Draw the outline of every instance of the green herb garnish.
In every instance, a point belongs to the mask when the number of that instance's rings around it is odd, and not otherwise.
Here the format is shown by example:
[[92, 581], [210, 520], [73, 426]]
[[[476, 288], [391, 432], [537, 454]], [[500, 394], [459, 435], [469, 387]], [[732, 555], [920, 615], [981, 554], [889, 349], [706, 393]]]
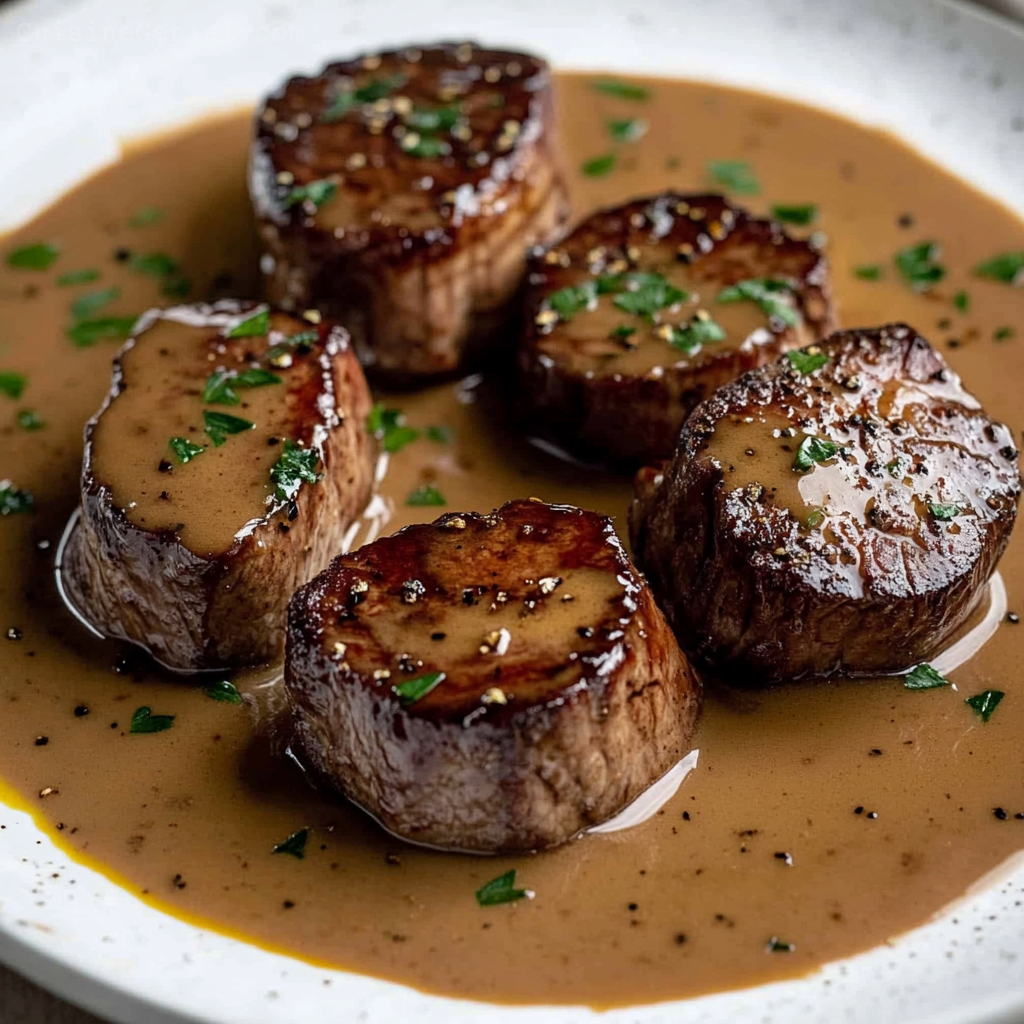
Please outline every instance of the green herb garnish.
[[387, 408], [381, 403], [375, 403], [367, 419], [367, 430], [381, 441], [385, 452], [395, 453], [420, 437], [420, 431], [405, 425], [404, 415], [400, 410]]
[[720, 303], [731, 303], [745, 301], [751, 301], [757, 304], [770, 319], [775, 319], [789, 326], [794, 326], [799, 319], [795, 310], [781, 297], [791, 295], [792, 288], [789, 282], [776, 279], [748, 279], [722, 289], [717, 298]]
[[446, 674], [442, 672], [433, 672], [409, 679], [392, 686], [392, 690], [404, 706], [408, 706], [422, 699], [446, 678]]
[[233, 704], [237, 705], [242, 703], [242, 696], [235, 686], [230, 681], [224, 680], [220, 680], [211, 683], [204, 687], [203, 692], [206, 696], [215, 701]]
[[1015, 336], [1015, 332], [1014, 328], [1008, 325], [1003, 325], [993, 331], [993, 339], [996, 341], [1002, 341], [1011, 339]]
[[1013, 251], [998, 255], [977, 265], [974, 269], [974, 273], [978, 276], [988, 278], [1008, 284], [1020, 284], [1024, 268], [1024, 251]]
[[49, 269], [58, 258], [60, 254], [60, 247], [50, 243], [35, 243], [18, 248], [8, 253], [6, 261], [9, 266], [16, 269], [34, 270], [43, 271]]
[[610, 173], [615, 167], [618, 159], [616, 153], [607, 153], [587, 159], [581, 166], [581, 170], [584, 175], [588, 177], [603, 177]]
[[287, 839], [273, 847], [272, 853], [277, 854], [287, 854], [299, 859], [303, 859], [305, 855], [305, 850], [309, 832], [308, 828], [302, 828], [289, 836]]
[[403, 152], [413, 157], [431, 159], [445, 156], [451, 152], [451, 146], [447, 141], [432, 135], [426, 134], [412, 133], [402, 138], [401, 147]]
[[169, 440], [169, 445], [172, 451], [181, 463], [186, 464], [205, 450], [205, 446], [195, 444], [183, 437], [174, 437]]
[[842, 450], [842, 446], [835, 442], [815, 436], [806, 436], [797, 450], [793, 463], [793, 468], [800, 471], [806, 471], [810, 469], [816, 464], [822, 463], [834, 457]]
[[107, 316], [102, 318], [81, 321], [72, 325], [66, 332], [70, 340], [78, 347], [90, 347], [102, 340], [120, 340], [128, 337], [138, 317]]
[[132, 254], [129, 260], [129, 266], [136, 271], [153, 277], [164, 278], [177, 273], [179, 266], [178, 262], [167, 254], [158, 252], [147, 254]]
[[787, 358], [793, 368], [801, 375], [808, 376], [828, 363], [830, 358], [822, 351], [812, 352], [804, 350], [795, 350], [787, 352]]
[[29, 513], [33, 510], [34, 502], [32, 494], [25, 490], [19, 489], [13, 485], [12, 480], [0, 480], [0, 516]]
[[737, 193], [747, 195], [755, 195], [759, 193], [760, 187], [749, 162], [738, 160], [714, 160], [707, 163], [707, 172], [713, 180], [724, 188]]
[[223, 413], [204, 409], [203, 413], [205, 430], [215, 447], [223, 445], [228, 435], [235, 435], [255, 428], [255, 424], [251, 421]]
[[441, 507], [447, 504], [446, 500], [438, 489], [429, 485], [421, 485], [411, 492], [406, 499], [407, 506], [434, 506]]
[[879, 265], [875, 264], [873, 265], [862, 265], [854, 267], [853, 271], [855, 276], [863, 280], [874, 281], [880, 280], [883, 275], [883, 268]]
[[561, 320], [568, 321], [576, 314], [588, 309], [596, 302], [598, 291], [597, 281], [589, 280], [578, 286], [566, 286], [550, 294], [546, 300], [548, 307], [555, 311]]
[[286, 210], [296, 205], [309, 203], [315, 210], [332, 198], [337, 193], [338, 187], [336, 182], [326, 179], [311, 181], [305, 185], [292, 187], [282, 200], [282, 207]]
[[241, 338], [265, 336], [270, 332], [270, 314], [269, 309], [263, 309], [240, 322], [224, 335], [228, 338]]
[[68, 272], [59, 276], [56, 283], [60, 286], [70, 286], [91, 283], [99, 279], [101, 273], [94, 269], [85, 269], [81, 270]]
[[131, 227], [136, 228], [140, 228], [156, 224], [162, 221], [165, 216], [165, 212], [161, 209], [154, 206], [145, 206], [134, 212], [130, 217], [128, 222]]
[[813, 508], [807, 515], [805, 519], [805, 524], [808, 529], [816, 529], [822, 525], [826, 518], [826, 511], [821, 508]]
[[187, 296], [191, 289], [191, 282], [186, 278], [177, 276], [173, 276], [164, 281], [161, 287], [161, 293], [167, 297], [176, 298], [183, 298]]
[[965, 314], [969, 312], [970, 306], [970, 296], [967, 291], [961, 290], [954, 294], [952, 299], [952, 303], [959, 312]]
[[171, 728], [175, 719], [174, 715], [153, 715], [149, 706], [142, 706], [135, 711], [131, 718], [130, 733], [135, 734], [144, 734], [161, 732]]
[[719, 324], [709, 317], [702, 317], [696, 315], [686, 324], [672, 327], [669, 342], [671, 346], [689, 355], [693, 355], [705, 344], [721, 341], [726, 338], [726, 332]]
[[270, 472], [271, 480], [277, 485], [276, 494], [280, 500], [289, 501], [294, 499], [303, 482], [316, 483], [322, 477], [318, 470], [321, 455], [316, 448], [302, 448], [290, 439], [286, 439], [283, 446], [282, 453]]
[[625, 118], [627, 119], [606, 119], [606, 128], [611, 138], [615, 141], [621, 143], [628, 143], [637, 141], [647, 133], [649, 126], [648, 122], [642, 119]]
[[771, 207], [771, 211], [774, 218], [782, 222], [800, 226], [810, 226], [818, 217], [818, 207], [814, 204], [793, 205], [785, 204], [778, 204]]
[[592, 83], [591, 87], [597, 92], [620, 99], [635, 101], [644, 101], [650, 98], [650, 91], [645, 87], [632, 83], [616, 80], [599, 80]]
[[515, 887], [516, 870], [513, 869], [483, 885], [475, 894], [479, 906], [484, 907], [498, 905], [532, 897], [533, 893], [528, 890], [520, 889]]
[[275, 374], [262, 368], [252, 368], [239, 372], [222, 369], [215, 372], [208, 378], [202, 396], [202, 402], [211, 404], [238, 405], [241, 400], [234, 389], [239, 388], [251, 388], [281, 383], [281, 378]]
[[28, 409], [24, 409], [17, 412], [17, 421], [20, 427], [26, 431], [35, 431], [43, 428], [47, 425], [38, 415], [36, 411]]
[[87, 320], [101, 308], [118, 298], [121, 290], [116, 286], [111, 286], [107, 288], [82, 294], [71, 304], [71, 313], [76, 321]]
[[996, 708], [1004, 697], [1006, 693], [996, 690], [988, 689], [979, 694], [965, 699], [966, 703], [982, 718], [983, 722], [987, 722]]
[[452, 439], [452, 433], [451, 429], [445, 426], [441, 426], [433, 425], [426, 428], [425, 433], [428, 439], [436, 443], [449, 443]]
[[621, 343], [625, 342], [635, 334], [637, 333], [638, 328], [634, 326], [622, 324], [612, 330], [609, 335], [610, 339]]
[[329, 123], [339, 120], [354, 106], [373, 102], [386, 97], [405, 84], [406, 78], [400, 74], [371, 80], [355, 90], [345, 90], [338, 93], [320, 117], [321, 122]]
[[914, 667], [904, 678], [904, 688], [912, 690], [922, 690], [942, 687], [950, 685], [950, 681], [936, 671], [930, 664], [923, 663]]
[[406, 124], [410, 127], [419, 132], [433, 133], [450, 131], [458, 123], [462, 116], [458, 106], [445, 106], [431, 109], [414, 108], [405, 119]]
[[943, 521], [951, 521], [961, 512], [960, 508], [954, 504], [935, 504], [929, 503], [927, 506], [929, 512], [935, 519]]
[[775, 953], [794, 953], [796, 948], [794, 944], [781, 940], [776, 936], [772, 936], [765, 945], [766, 952]]
[[891, 477], [898, 477], [902, 470], [902, 460], [898, 457], [896, 457], [886, 463], [884, 468]]
[[20, 398], [27, 384], [27, 379], [23, 374], [10, 371], [4, 371], [0, 373], [0, 393], [9, 398], [16, 400]]
[[925, 291], [945, 277], [946, 268], [937, 261], [940, 254], [939, 246], [933, 242], [922, 242], [902, 249], [894, 256], [894, 264], [905, 281], [916, 291]]
[[662, 274], [637, 272], [624, 275], [625, 290], [615, 296], [613, 303], [617, 308], [625, 312], [640, 316], [653, 317], [656, 312], [685, 301], [689, 298], [689, 294], [669, 283]]

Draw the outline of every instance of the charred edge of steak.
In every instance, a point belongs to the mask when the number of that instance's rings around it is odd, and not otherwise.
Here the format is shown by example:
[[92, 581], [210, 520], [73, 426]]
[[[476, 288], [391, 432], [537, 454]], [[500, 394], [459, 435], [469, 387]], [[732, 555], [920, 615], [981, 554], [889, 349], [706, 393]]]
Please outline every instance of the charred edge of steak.
[[[684, 427], [676, 457], [664, 471], [642, 470], [629, 516], [633, 550], [688, 655], [739, 684], [839, 673], [864, 675], [898, 671], [928, 659], [966, 619], [1005, 548], [1014, 524], [1021, 485], [1011, 431], [988, 418], [935, 350], [908, 326], [894, 323], [877, 329], [838, 332], [806, 353], [826, 355], [827, 363], [807, 377], [787, 357], [737, 379], [695, 410]], [[856, 483], [850, 494], [864, 496], [864, 514], [837, 505], [816, 522], [775, 504], [771, 478], [741, 489], [728, 489], [724, 467], [706, 454], [723, 422], [780, 414], [794, 424], [793, 451], [803, 427], [845, 445], [829, 462]], [[914, 412], [887, 417], [884, 402], [898, 401]]]
[[[285, 680], [303, 760], [321, 782], [347, 796], [400, 837], [434, 846], [480, 852], [507, 852], [550, 847], [615, 814], [687, 753], [700, 708], [700, 688], [642, 578], [634, 570], [605, 517], [568, 507], [516, 500], [491, 515], [449, 513], [432, 524], [416, 525], [334, 561], [331, 568], [296, 593], [290, 605]], [[528, 614], [546, 615], [544, 601], [562, 602], [557, 573], [597, 569], [618, 594], [596, 624], [572, 638], [580, 649], [573, 672], [559, 676], [548, 652], [531, 647], [525, 660], [506, 666], [498, 688], [488, 674], [446, 678], [412, 704], [397, 697], [395, 683], [452, 667], [430, 661], [429, 651], [409, 650], [412, 666], [392, 665], [397, 652], [383, 649], [375, 630], [381, 617], [409, 612], [400, 634], [412, 648], [415, 617], [441, 614], [488, 619], [487, 605], [520, 599], [503, 575], [533, 564], [528, 580], [537, 608]]]
[[[518, 359], [521, 390], [527, 401], [525, 428], [556, 441], [578, 454], [628, 468], [671, 457], [686, 415], [718, 388], [744, 372], [767, 363], [786, 350], [826, 336], [835, 327], [826, 256], [808, 242], [791, 238], [776, 221], [754, 217], [720, 195], [667, 192], [597, 211], [556, 244], [532, 251], [528, 263], [524, 319]], [[650, 270], [645, 254], [652, 247], [674, 250], [675, 258], [709, 283], [725, 286], [749, 278], [782, 278], [794, 283], [792, 295], [803, 322], [795, 328], [782, 323], [770, 324], [771, 339], [761, 343], [723, 348], [704, 346], [693, 358], [666, 349], [665, 363], [655, 372], [641, 377], [628, 373], [584, 373], [561, 362], [542, 343], [558, 322], [545, 303], [553, 290], [578, 281], [580, 269], [594, 275]]]

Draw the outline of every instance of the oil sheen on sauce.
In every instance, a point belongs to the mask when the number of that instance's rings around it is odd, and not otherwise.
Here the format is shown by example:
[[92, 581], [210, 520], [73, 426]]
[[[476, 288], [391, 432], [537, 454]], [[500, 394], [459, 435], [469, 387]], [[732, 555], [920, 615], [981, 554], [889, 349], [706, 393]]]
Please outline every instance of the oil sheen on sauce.
[[[255, 699], [240, 706], [213, 701], [189, 683], [163, 677], [130, 649], [93, 639], [60, 605], [52, 582], [55, 546], [76, 503], [83, 425], [106, 394], [114, 342], [78, 349], [65, 337], [71, 300], [97, 288], [119, 287], [102, 314], [133, 315], [161, 301], [161, 279], [141, 272], [129, 255], [169, 254], [192, 282], [192, 296], [256, 295], [255, 252], [244, 179], [250, 115], [242, 112], [128, 149], [122, 161], [88, 181], [4, 242], [4, 251], [44, 239], [61, 245], [59, 261], [45, 273], [0, 266], [1, 371], [24, 373], [28, 383], [18, 400], [0, 396], [0, 475], [35, 494], [36, 511], [0, 518], [0, 628], [0, 690], [5, 704], [0, 774], [63, 845], [168, 911], [301, 957], [452, 995], [496, 1001], [623, 1005], [687, 996], [799, 974], [918, 926], [1024, 844], [1022, 644], [1010, 618], [978, 654], [951, 674], [958, 688], [908, 691], [899, 679], [799, 683], [761, 691], [711, 691], [697, 738], [699, 764], [657, 816], [629, 831], [589, 836], [541, 856], [491, 859], [444, 854], [405, 846], [345, 804], [318, 796], [282, 758], [273, 715], [281, 700], [272, 669], [233, 680]], [[759, 213], [774, 203], [818, 203], [844, 326], [907, 320], [938, 346], [992, 415], [1018, 430], [1024, 342], [1010, 335], [1024, 303], [1019, 289], [971, 276], [971, 267], [997, 253], [1024, 248], [1024, 224], [886, 135], [769, 97], [698, 84], [651, 80], [646, 102], [594, 93], [590, 77], [562, 75], [557, 87], [575, 213], [665, 187], [706, 189], [708, 160], [747, 160], [761, 185], [758, 196], [735, 196]], [[515, 436], [488, 386], [472, 381], [382, 397], [425, 433], [391, 457], [382, 498], [395, 507], [387, 531], [444, 510], [406, 505], [409, 493], [428, 483], [455, 509], [489, 510], [510, 498], [533, 495], [611, 513], [623, 535], [631, 482], [550, 458]], [[925, 294], [912, 291], [892, 267], [898, 249], [930, 239], [945, 244], [946, 279]], [[586, 177], [580, 164], [609, 151], [608, 118], [642, 118], [649, 128], [639, 141], [617, 145], [618, 165], [603, 177]], [[510, 867], [536, 898], [490, 909], [476, 906], [475, 890]], [[1016, 536], [1002, 564], [1011, 610], [1020, 607], [1024, 542]], [[130, 735], [128, 721], [141, 704], [176, 718], [165, 733]], [[963, 701], [988, 687], [1007, 695], [987, 723]], [[270, 852], [302, 827], [310, 830], [304, 859]], [[98, 269], [94, 285], [60, 286], [59, 273]], [[132, 214], [151, 206], [165, 212], [158, 222], [132, 226]], [[20, 410], [34, 410], [46, 426], [30, 432], [17, 425]], [[882, 267], [879, 281], [854, 274], [864, 264]], [[971, 295], [967, 314], [951, 301], [960, 289]], [[359, 542], [381, 526], [371, 515]], [[793, 950], [768, 951], [773, 935]]]

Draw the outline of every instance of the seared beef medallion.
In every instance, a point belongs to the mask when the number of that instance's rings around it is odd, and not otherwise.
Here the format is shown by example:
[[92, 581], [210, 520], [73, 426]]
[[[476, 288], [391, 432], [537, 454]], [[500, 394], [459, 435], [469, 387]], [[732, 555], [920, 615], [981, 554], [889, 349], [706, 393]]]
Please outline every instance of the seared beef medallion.
[[213, 305], [182, 306], [145, 313], [115, 361], [111, 391], [86, 430], [80, 517], [65, 545], [60, 572], [67, 600], [102, 634], [139, 643], [169, 669], [185, 672], [256, 664], [279, 657], [283, 647], [286, 605], [295, 588], [325, 567], [341, 547], [343, 533], [368, 502], [376, 450], [364, 427], [371, 400], [362, 371], [343, 329], [323, 322], [312, 323], [250, 303], [223, 301]]
[[547, 240], [568, 214], [567, 198], [556, 163], [553, 96], [548, 65], [536, 57], [463, 43], [406, 48], [331, 64], [318, 77], [294, 77], [265, 102], [257, 117], [250, 172], [250, 189], [264, 252], [262, 263], [268, 297], [285, 309], [319, 308], [337, 317], [351, 333], [364, 365], [398, 382], [452, 372], [481, 358], [509, 335], [510, 304], [521, 282], [527, 247]]
[[905, 324], [837, 333], [821, 344], [790, 353], [720, 389], [687, 419], [675, 458], [665, 469], [642, 471], [630, 517], [633, 550], [685, 650], [698, 661], [739, 683], [755, 683], [839, 672], [864, 674], [902, 670], [927, 659], [964, 622], [1005, 548], [1014, 523], [1020, 488], [1017, 452], [1009, 429], [991, 420], [937, 351]]
[[491, 514], [449, 513], [432, 524], [415, 525], [335, 560], [329, 569], [297, 592], [289, 607], [285, 683], [294, 714], [299, 755], [315, 775], [350, 798], [402, 838], [444, 848], [481, 852], [527, 851], [553, 846], [616, 814], [688, 752], [700, 705], [700, 688], [646, 585], [630, 563], [607, 517], [575, 508], [519, 499]]
[[533, 251], [528, 264], [526, 312], [519, 352], [520, 379], [526, 429], [584, 457], [632, 467], [672, 456], [685, 416], [719, 386], [793, 348], [821, 339], [834, 328], [825, 256], [810, 243], [793, 239], [774, 221], [755, 218], [718, 195], [685, 195], [668, 192], [596, 212], [552, 248]]

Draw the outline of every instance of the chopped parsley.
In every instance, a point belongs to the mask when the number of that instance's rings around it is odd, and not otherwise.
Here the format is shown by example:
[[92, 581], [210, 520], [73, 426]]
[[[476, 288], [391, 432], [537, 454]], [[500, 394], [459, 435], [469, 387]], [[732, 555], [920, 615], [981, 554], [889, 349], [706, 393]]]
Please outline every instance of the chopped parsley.
[[392, 686], [392, 690], [404, 706], [408, 706], [418, 701], [427, 695], [446, 678], [446, 674], [442, 672], [433, 672], [412, 678]]
[[50, 268], [58, 258], [60, 254], [60, 247], [51, 243], [41, 242], [20, 247], [8, 253], [6, 259], [7, 264], [12, 268], [19, 269], [44, 271]]
[[765, 948], [766, 952], [773, 953], [791, 953], [796, 951], [796, 945], [782, 940], [776, 936], [772, 936], [766, 944]]
[[349, 110], [358, 105], [375, 102], [388, 96], [405, 84], [406, 78], [401, 74], [373, 79], [355, 90], [348, 89], [338, 92], [327, 108], [320, 116], [321, 123], [331, 123], [341, 119]]
[[305, 855], [305, 850], [309, 832], [308, 828], [302, 828], [289, 836], [287, 839], [273, 847], [272, 853], [277, 854], [287, 854], [299, 859], [303, 859]]
[[904, 678], [904, 688], [912, 690], [923, 690], [944, 687], [950, 685], [950, 681], [934, 669], [930, 664], [923, 663], [914, 667]]
[[816, 204], [776, 204], [771, 207], [771, 211], [774, 218], [782, 222], [799, 226], [810, 226], [818, 217], [818, 208]]
[[171, 728], [175, 719], [174, 715], [154, 715], [149, 706], [141, 706], [133, 713], [129, 731], [133, 734], [144, 734], [162, 732]]
[[36, 411], [28, 409], [23, 409], [17, 412], [17, 421], [19, 426], [26, 431], [35, 431], [43, 428], [47, 425], [39, 416]]
[[793, 469], [800, 471], [806, 471], [812, 468], [815, 464], [822, 463], [834, 457], [842, 450], [842, 446], [835, 442], [815, 436], [806, 436], [799, 446], [793, 461]]
[[592, 307], [596, 301], [598, 293], [598, 283], [593, 280], [589, 280], [578, 286], [566, 286], [550, 294], [547, 299], [547, 306], [556, 312], [561, 320], [568, 321], [576, 314]]
[[203, 692], [208, 698], [220, 702], [233, 704], [237, 705], [242, 703], [242, 697], [238, 690], [230, 681], [225, 680], [221, 680], [210, 683], [204, 687]]
[[1006, 694], [1001, 691], [989, 689], [964, 700], [982, 719], [986, 723]]
[[822, 508], [813, 508], [807, 515], [805, 519], [805, 524], [808, 529], [816, 529], [822, 525], [826, 518], [826, 511]]
[[67, 329], [67, 336], [78, 347], [90, 347], [102, 340], [121, 340], [127, 338], [135, 324], [137, 317], [131, 316], [110, 316], [95, 319], [79, 321]]
[[156, 224], [162, 221], [165, 216], [165, 212], [160, 208], [153, 206], [145, 206], [140, 208], [131, 215], [128, 222], [132, 228], [140, 228]]
[[894, 263], [901, 276], [916, 291], [926, 291], [945, 277], [946, 269], [938, 260], [940, 253], [939, 246], [933, 242], [922, 242], [907, 247], [897, 252], [894, 258]]
[[479, 906], [484, 907], [498, 905], [519, 900], [525, 898], [532, 898], [533, 894], [530, 890], [515, 888], [516, 869], [513, 869], [484, 884], [475, 894]]
[[317, 471], [321, 456], [316, 448], [302, 448], [290, 439], [285, 439], [281, 455], [270, 471], [271, 480], [276, 484], [276, 493], [279, 500], [289, 501], [295, 498], [303, 482], [312, 483], [318, 482], [322, 475]]
[[789, 282], [783, 280], [767, 279], [748, 279], [722, 289], [717, 298], [718, 302], [726, 304], [744, 301], [755, 302], [768, 317], [789, 326], [794, 326], [798, 321], [798, 314], [782, 297], [791, 294], [792, 288]]
[[132, 254], [129, 259], [129, 265], [134, 271], [158, 278], [165, 278], [177, 273], [180, 266], [175, 259], [164, 253], [157, 252], [148, 254]]
[[613, 153], [606, 153], [591, 158], [585, 161], [581, 166], [581, 170], [584, 175], [588, 177], [603, 177], [610, 173], [615, 167], [617, 163], [617, 154]]
[[338, 189], [337, 183], [328, 179], [320, 179], [301, 186], [296, 186], [290, 189], [282, 200], [283, 209], [287, 210], [299, 204], [309, 204], [315, 210], [335, 196]]
[[637, 141], [647, 133], [649, 126], [648, 122], [642, 119], [627, 118], [623, 119], [606, 119], [606, 128], [611, 138], [615, 141], [621, 143], [628, 143]]
[[896, 457], [885, 464], [884, 468], [890, 476], [896, 478], [902, 473], [903, 465], [901, 458]]
[[121, 290], [116, 286], [111, 286], [107, 288], [85, 293], [75, 299], [71, 306], [71, 313], [76, 321], [87, 320], [101, 308], [118, 298]]
[[1011, 339], [1015, 336], [1015, 332], [1014, 328], [1008, 325], [1004, 325], [997, 328], [993, 333], [993, 339], [996, 341], [1002, 341]]
[[927, 506], [929, 512], [933, 518], [942, 521], [951, 521], [961, 512], [960, 507], [954, 504], [937, 504], [929, 503]]
[[269, 371], [262, 368], [250, 368], [240, 372], [222, 369], [215, 371], [207, 380], [202, 397], [202, 402], [210, 404], [239, 405], [241, 401], [236, 392], [235, 388], [251, 388], [281, 383], [281, 378]]
[[22, 394], [27, 384], [27, 379], [23, 374], [10, 371], [2, 371], [0, 374], [0, 393], [9, 398], [17, 400]]
[[452, 432], [450, 428], [443, 426], [432, 425], [427, 427], [425, 431], [427, 438], [436, 443], [449, 443], [452, 439]]
[[726, 332], [719, 324], [709, 317], [696, 315], [686, 324], [672, 327], [669, 342], [671, 346], [689, 355], [695, 354], [703, 345], [724, 340], [726, 336]]
[[447, 505], [447, 501], [438, 489], [429, 485], [421, 485], [411, 492], [406, 499], [407, 506], [435, 506], [439, 507]]
[[265, 336], [270, 332], [270, 310], [265, 308], [243, 320], [226, 332], [225, 337], [230, 338], [241, 338]]
[[615, 98], [632, 101], [644, 101], [650, 98], [650, 91], [645, 87], [632, 83], [619, 80], [606, 80], [593, 81], [591, 88], [595, 91]]
[[965, 314], [969, 312], [970, 306], [970, 296], [967, 291], [961, 290], [954, 294], [952, 299], [952, 303], [959, 312]]
[[1009, 284], [1020, 284], [1024, 275], [1024, 250], [1008, 252], [998, 255], [977, 265], [974, 269], [974, 273], [978, 276]]
[[707, 167], [708, 174], [715, 183], [730, 191], [745, 195], [755, 195], [759, 193], [760, 186], [749, 163], [741, 160], [714, 160], [708, 162]]
[[31, 512], [34, 506], [34, 499], [30, 492], [15, 487], [11, 479], [0, 480], [0, 516], [6, 516]]
[[652, 317], [659, 311], [685, 301], [689, 298], [689, 294], [669, 283], [662, 274], [637, 272], [624, 275], [625, 290], [618, 293], [613, 300], [615, 307], [623, 311], [634, 315]]
[[401, 148], [403, 152], [413, 157], [431, 159], [448, 155], [451, 151], [451, 145], [444, 140], [433, 135], [416, 133], [410, 133], [402, 139]]
[[627, 342], [633, 335], [637, 333], [638, 328], [634, 326], [622, 324], [612, 330], [609, 335], [609, 339], [623, 343]]
[[803, 350], [795, 350], [787, 352], [787, 358], [792, 367], [801, 375], [808, 376], [828, 363], [830, 358], [819, 350], [814, 352]]
[[256, 427], [252, 421], [224, 413], [204, 409], [203, 413], [205, 429], [214, 446], [218, 447], [224, 444], [227, 436], [241, 433]]
[[871, 264], [867, 265], [861, 265], [854, 267], [853, 272], [855, 276], [863, 280], [873, 281], [877, 281], [881, 279], [883, 275], [883, 268], [877, 264]]
[[405, 119], [406, 124], [417, 131], [430, 133], [450, 131], [458, 122], [463, 117], [458, 106], [451, 105], [431, 109], [421, 108], [414, 108]]
[[188, 279], [178, 276], [171, 276], [165, 280], [161, 287], [161, 293], [166, 296], [173, 298], [182, 298], [187, 296], [191, 289], [191, 283]]
[[387, 408], [381, 403], [375, 403], [367, 419], [367, 430], [381, 441], [384, 451], [392, 454], [397, 452], [420, 437], [420, 430], [405, 426], [405, 416], [400, 410]]
[[205, 450], [205, 446], [192, 443], [191, 441], [183, 437], [174, 437], [169, 440], [169, 445], [173, 453], [181, 463], [186, 464]]
[[59, 286], [70, 286], [91, 283], [99, 279], [101, 273], [94, 269], [83, 269], [81, 270], [68, 272], [61, 275], [56, 279]]

